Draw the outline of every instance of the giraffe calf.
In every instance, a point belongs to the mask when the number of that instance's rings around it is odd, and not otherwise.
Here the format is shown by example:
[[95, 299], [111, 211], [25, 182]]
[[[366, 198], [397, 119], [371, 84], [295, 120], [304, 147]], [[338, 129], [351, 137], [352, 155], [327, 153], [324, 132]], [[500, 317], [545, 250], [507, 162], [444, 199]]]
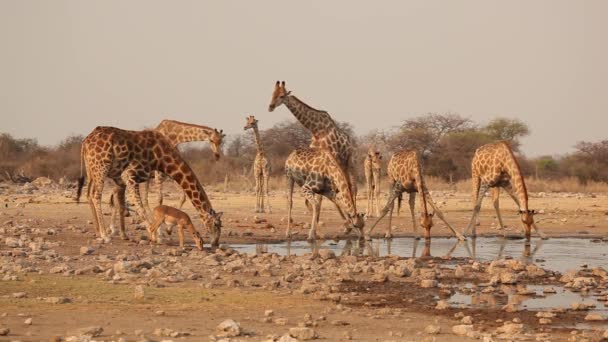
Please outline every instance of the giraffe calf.
[[199, 233], [196, 230], [188, 214], [178, 209], [164, 205], [158, 205], [153, 212], [153, 222], [149, 229], [149, 232], [151, 241], [156, 242], [156, 231], [163, 223], [168, 226], [168, 233], [170, 233], [170, 228], [177, 226], [180, 247], [184, 249], [184, 236], [183, 232], [184, 228], [188, 229], [192, 234], [196, 245], [199, 250], [203, 250], [203, 240]]

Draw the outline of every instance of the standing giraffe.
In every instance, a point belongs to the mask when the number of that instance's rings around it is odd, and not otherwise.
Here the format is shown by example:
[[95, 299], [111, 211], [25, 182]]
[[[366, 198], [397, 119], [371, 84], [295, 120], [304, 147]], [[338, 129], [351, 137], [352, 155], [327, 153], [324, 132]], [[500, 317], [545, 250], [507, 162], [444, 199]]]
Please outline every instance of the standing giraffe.
[[340, 129], [328, 112], [315, 109], [303, 102], [286, 90], [284, 81], [281, 82], [277, 81], [274, 89], [269, 107], [269, 112], [283, 104], [287, 107], [300, 123], [306, 127], [312, 134], [312, 139], [309, 147], [314, 148], [323, 148], [329, 150], [349, 177], [352, 191], [356, 203], [357, 190], [355, 168], [353, 162], [353, 145], [351, 137], [344, 130]]
[[501, 229], [504, 231], [504, 225], [500, 214], [499, 205], [500, 188], [503, 188], [519, 207], [519, 213], [521, 217], [522, 226], [526, 239], [530, 240], [531, 228], [534, 228], [541, 238], [546, 238], [545, 234], [538, 230], [533, 218], [535, 211], [528, 208], [528, 194], [523, 175], [519, 165], [511, 149], [507, 143], [503, 141], [502, 142], [492, 143], [481, 146], [475, 152], [472, 162], [473, 200], [475, 205], [472, 217], [470, 222], [465, 232], [465, 236], [472, 227], [472, 236], [476, 237], [476, 224], [482, 201], [485, 194], [488, 188], [492, 188], [492, 193], [493, 203]]
[[[368, 233], [368, 239], [371, 232], [381, 219], [389, 213], [388, 227], [385, 236], [387, 238], [392, 238], [391, 224], [394, 202], [397, 198], [399, 210], [401, 200], [401, 196], [403, 192], [409, 193], [409, 203], [414, 233], [418, 240], [417, 231], [417, 225], [415, 215], [415, 201], [416, 193], [420, 194], [421, 198], [420, 202], [421, 212], [420, 224], [425, 230], [425, 239], [430, 239], [430, 231], [433, 224], [432, 220], [434, 213], [440, 218], [452, 232], [457, 237], [461, 240], [465, 239], [463, 235], [456, 231], [445, 219], [441, 211], [436, 206], [432, 199], [424, 181], [420, 159], [417, 151], [402, 151], [393, 155], [389, 161], [387, 173], [391, 184], [389, 198], [379, 217], [371, 227]], [[433, 213], [428, 213], [427, 202], [434, 209]]]
[[129, 131], [111, 127], [96, 127], [83, 141], [81, 149], [81, 175], [79, 179], [76, 200], [80, 198], [85, 179], [84, 169], [89, 178], [87, 190], [88, 198], [93, 214], [96, 231], [99, 237], [106, 239], [108, 235], [103, 218], [101, 207], [101, 199], [105, 178], [111, 178], [116, 184], [114, 194], [119, 203], [120, 223], [120, 236], [124, 239], [128, 239], [125, 232], [124, 212], [125, 208], [125, 191], [128, 187], [130, 193], [134, 198], [138, 215], [143, 218], [149, 230], [150, 226], [141, 201], [138, 184], [147, 181], [153, 171], [159, 171], [167, 175], [180, 185], [197, 210], [204, 225], [212, 234], [212, 246], [218, 246], [221, 229], [221, 212], [215, 213], [203, 188], [190, 167], [182, 158], [177, 150], [161, 133], [154, 131]]
[[286, 236], [290, 239], [291, 221], [291, 216], [293, 204], [293, 188], [296, 183], [301, 186], [303, 195], [313, 206], [312, 221], [308, 239], [316, 240], [316, 229], [319, 219], [321, 203], [320, 199], [322, 195], [335, 203], [339, 213], [345, 221], [345, 226], [348, 225], [347, 232], [354, 227], [358, 229], [360, 237], [364, 226], [363, 215], [358, 213], [348, 177], [338, 162], [329, 151], [322, 149], [305, 148], [296, 150], [290, 154], [285, 163], [285, 170], [288, 182], [288, 212]]
[[270, 214], [271, 212], [268, 183], [269, 183], [270, 171], [270, 163], [266, 157], [262, 142], [259, 134], [258, 125], [258, 120], [253, 116], [246, 117], [246, 125], [244, 126], [244, 130], [253, 129], [254, 137], [257, 150], [253, 165], [253, 171], [256, 184], [255, 183], [256, 195], [256, 204], [255, 213], [265, 213], [264, 204], [264, 197]]
[[[209, 141], [212, 150], [216, 161], [220, 158], [221, 145], [224, 137], [223, 130], [219, 130], [205, 126], [186, 123], [173, 120], [163, 120], [154, 130], [164, 135], [167, 139], [174, 147], [182, 143], [197, 141]], [[161, 173], [155, 170], [154, 175], [154, 180], [158, 190], [158, 205], [163, 205], [163, 199], [162, 184], [167, 177]], [[148, 203], [148, 194], [149, 182], [145, 182], [143, 188], [144, 192], [142, 198], [147, 214], [151, 216], [151, 209]], [[186, 200], [186, 196], [183, 191], [178, 207], [180, 210]]]
[[381, 165], [381, 161], [382, 157], [379, 151], [375, 151], [370, 147], [364, 161], [364, 169], [367, 186], [368, 198], [366, 217], [373, 217], [374, 215], [379, 216], [379, 197], [380, 187]]

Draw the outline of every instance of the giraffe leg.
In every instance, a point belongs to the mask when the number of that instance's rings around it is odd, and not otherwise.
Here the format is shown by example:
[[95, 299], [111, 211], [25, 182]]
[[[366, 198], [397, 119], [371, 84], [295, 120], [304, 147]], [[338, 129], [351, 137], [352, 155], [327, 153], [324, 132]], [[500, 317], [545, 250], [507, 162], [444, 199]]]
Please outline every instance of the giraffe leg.
[[445, 218], [441, 210], [436, 206], [429, 193], [426, 193], [427, 203], [429, 203], [433, 209], [435, 213], [444, 223], [452, 232], [458, 239], [462, 241], [466, 240], [466, 238], [459, 232], [450, 225]]
[[[141, 200], [141, 195], [139, 191], [139, 186], [136, 180], [137, 178], [136, 173], [132, 170], [124, 171], [121, 177], [123, 182], [125, 183], [130, 194], [131, 195], [136, 207], [136, 211], [138, 215], [146, 227], [149, 229], [150, 224], [149, 219], [146, 213]], [[120, 234], [123, 239], [128, 239], [125, 232], [121, 230]], [[158, 239], [160, 243], [161, 237], [161, 229], [158, 232]]]
[[264, 177], [263, 173], [260, 173], [259, 176], [259, 191], [258, 189], [259, 194], [258, 194], [260, 205], [260, 211], [261, 213], [265, 213], [264, 192]]
[[139, 184], [140, 192], [141, 194], [142, 204], [145, 210], [147, 215], [152, 218], [152, 211], [149, 204], [148, 200], [149, 192], [149, 180]]
[[476, 197], [476, 203], [473, 211], [473, 215], [466, 230], [465, 231], [464, 235], [466, 236], [471, 229], [472, 227], [472, 236], [476, 238], [476, 220], [481, 208], [481, 204], [483, 200], [485, 193], [488, 189], [488, 185], [484, 184], [480, 186]]
[[316, 215], [313, 214], [313, 217], [314, 223], [311, 227], [311, 231], [309, 233], [309, 239], [310, 241], [312, 235], [312, 240], [315, 241], [321, 237], [317, 234], [317, 228], [319, 224], [320, 217], [321, 201], [320, 202], [321, 195], [317, 195], [316, 197], [316, 201], [314, 203], [314, 211], [316, 211]]
[[321, 204], [320, 199], [316, 197], [313, 191], [311, 185], [305, 184], [302, 188], [302, 192], [305, 198], [312, 204], [313, 208], [313, 212], [311, 226], [309, 231], [308, 240], [310, 241], [314, 241], [316, 236], [316, 224], [317, 222]]
[[499, 187], [496, 187], [492, 188], [492, 195], [493, 203], [499, 223], [501, 231], [502, 229], [503, 231], [503, 236], [506, 236], [506, 232], [505, 228], [500, 212], [499, 205], [500, 189]]
[[88, 197], [89, 202], [92, 212], [97, 236], [105, 240], [110, 238], [107, 234], [103, 220], [103, 214], [101, 208], [101, 200], [103, 188], [103, 177], [99, 177], [102, 179], [91, 179], [88, 191], [89, 196]]
[[[118, 206], [119, 222], [120, 231], [125, 233], [125, 222], [126, 200], [126, 195], [125, 197], [126, 185], [120, 180], [115, 180], [115, 182], [118, 187], [117, 191], [115, 193]], [[111, 234], [114, 234], [113, 230]]]
[[417, 225], [415, 214], [415, 203], [416, 193], [414, 192], [410, 192], [409, 194], [409, 198], [408, 202], [410, 210], [413, 228], [414, 238], [417, 240], [421, 239], [420, 238], [417, 228], [418, 224]]
[[291, 239], [291, 221], [293, 202], [293, 196], [294, 182], [293, 178], [289, 177], [288, 178], [288, 192], [287, 190], [288, 214], [287, 221], [286, 238], [290, 241]]
[[376, 226], [390, 211], [391, 215], [389, 217], [389, 227], [392, 219], [392, 211], [394, 204], [395, 199], [399, 196], [401, 192], [399, 186], [397, 182], [393, 182], [391, 186], [391, 191], [390, 189], [389, 197], [385, 206], [382, 210], [379, 216], [369, 229], [365, 234], [365, 240], [371, 240], [371, 233]]
[[373, 205], [375, 205], [375, 210], [376, 216], [379, 216], [379, 205], [380, 185], [380, 178], [379, 174], [380, 170], [377, 170], [377, 176], [375, 175], [374, 197], [374, 201]]
[[367, 196], [367, 205], [366, 212], [365, 216], [370, 218], [373, 217], [372, 212], [373, 208], [371, 207], [372, 205], [372, 197], [373, 195], [372, 190], [372, 186], [371, 181], [369, 175], [366, 170], [366, 174]]
[[187, 199], [186, 193], [183, 191], [181, 191], [181, 195], [179, 204], [178, 205], [178, 209], [182, 209], [183, 206]]
[[256, 206], [254, 211], [255, 213], [259, 213], [261, 209], [260, 208], [260, 188], [261, 186], [259, 176], [256, 171], [255, 178], [255, 186], [256, 202]]
[[163, 187], [164, 175], [160, 172], [156, 171], [154, 174], [154, 180], [157, 190], [157, 200], [158, 205], [162, 205], [164, 200], [163, 191]]
[[270, 172], [268, 171], [267, 170], [264, 174], [264, 194], [268, 210], [268, 213], [272, 213], [269, 194], [269, 184]]

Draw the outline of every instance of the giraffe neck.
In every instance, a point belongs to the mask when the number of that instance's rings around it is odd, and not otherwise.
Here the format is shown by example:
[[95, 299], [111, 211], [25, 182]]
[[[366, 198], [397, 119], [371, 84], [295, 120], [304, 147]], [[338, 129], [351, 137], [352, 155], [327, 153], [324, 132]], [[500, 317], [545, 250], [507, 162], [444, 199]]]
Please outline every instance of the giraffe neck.
[[519, 201], [520, 205], [520, 210], [528, 210], [528, 199], [527, 188], [522, 174], [519, 165], [513, 155], [508, 164], [508, 168], [507, 172], [509, 175], [512, 187], [516, 197]]
[[201, 215], [208, 216], [213, 207], [206, 193], [191, 167], [186, 163], [175, 149], [171, 147], [172, 151], [167, 148], [164, 149], [164, 156], [158, 159], [157, 170], [167, 175], [175, 181], [183, 190], [187, 197], [191, 200], [192, 204]]
[[205, 141], [209, 139], [213, 131], [213, 128], [185, 123], [172, 120], [163, 120], [154, 130], [162, 134], [170, 141], [173, 146], [186, 142], [199, 141]]
[[310, 131], [315, 135], [335, 127], [335, 123], [327, 112], [314, 109], [303, 102], [293, 95], [286, 96], [285, 104], [295, 117], [301, 123]]
[[421, 196], [420, 201], [421, 208], [424, 215], [427, 216], [428, 212], [427, 201], [428, 191], [424, 182], [422, 169], [419, 157], [417, 158], [414, 172], [416, 173], [415, 178], [417, 190], [420, 196]]
[[339, 205], [344, 208], [346, 213], [353, 219], [357, 214], [357, 209], [355, 204], [354, 197], [352, 192], [350, 183], [350, 179], [344, 171], [339, 165], [339, 164], [329, 152], [326, 152], [329, 158], [333, 159], [331, 163], [327, 163], [331, 171], [331, 177], [336, 187], [342, 195], [339, 198]]
[[264, 154], [265, 151], [264, 150], [263, 146], [259, 132], [257, 125], [256, 124], [253, 128], [254, 137], [257, 149], [257, 153], [260, 154]]

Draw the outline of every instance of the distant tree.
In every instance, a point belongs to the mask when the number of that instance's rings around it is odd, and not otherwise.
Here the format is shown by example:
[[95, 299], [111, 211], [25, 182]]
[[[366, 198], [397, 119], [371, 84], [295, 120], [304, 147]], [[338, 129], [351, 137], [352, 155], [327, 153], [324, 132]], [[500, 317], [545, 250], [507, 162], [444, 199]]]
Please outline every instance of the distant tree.
[[500, 140], [508, 141], [514, 151], [519, 151], [520, 143], [521, 138], [529, 135], [530, 131], [527, 125], [523, 122], [517, 119], [498, 118], [489, 122], [483, 129], [492, 139], [497, 141]]
[[389, 147], [392, 151], [396, 151], [406, 149], [415, 149], [421, 152], [425, 157], [435, 151], [438, 146], [441, 139], [446, 135], [451, 133], [464, 131], [474, 128], [473, 122], [469, 119], [454, 113], [441, 114], [433, 113], [428, 114], [410, 119], [405, 120], [396, 134], [392, 135], [388, 142]]

